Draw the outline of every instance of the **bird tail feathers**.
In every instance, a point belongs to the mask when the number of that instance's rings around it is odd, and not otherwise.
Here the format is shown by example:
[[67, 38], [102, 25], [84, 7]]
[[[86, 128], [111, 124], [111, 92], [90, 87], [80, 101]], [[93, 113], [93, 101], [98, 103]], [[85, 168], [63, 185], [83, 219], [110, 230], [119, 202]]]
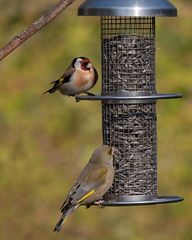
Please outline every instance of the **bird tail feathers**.
[[62, 80], [61, 82], [62, 79], [62, 78], [51, 82], [51, 84], [54, 84], [52, 88], [44, 92], [43, 94], [48, 93], [54, 93], [57, 89], [58, 91], [58, 89], [62, 84]]
[[56, 88], [54, 85], [54, 87], [44, 92], [43, 93], [43, 94], [48, 93], [54, 93], [57, 89], [58, 91], [58, 85]]
[[63, 213], [56, 225], [54, 229], [54, 232], [58, 232], [60, 231], [63, 224], [67, 219], [70, 214], [81, 205], [74, 205], [76, 206], [71, 206], [71, 208], [70, 208], [64, 212]]

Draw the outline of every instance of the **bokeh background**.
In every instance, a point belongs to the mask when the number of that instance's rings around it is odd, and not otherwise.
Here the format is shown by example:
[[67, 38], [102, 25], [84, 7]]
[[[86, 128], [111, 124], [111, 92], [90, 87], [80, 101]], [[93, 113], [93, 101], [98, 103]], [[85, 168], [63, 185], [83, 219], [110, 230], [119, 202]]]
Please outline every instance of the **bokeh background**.
[[[184, 98], [179, 100], [166, 100], [158, 102], [158, 165], [159, 195], [180, 195], [185, 197], [185, 201], [181, 203], [164, 205], [120, 208], [110, 208], [100, 209], [93, 207], [88, 210], [82, 207], [68, 219], [60, 234], [55, 234], [52, 230], [59, 216], [59, 208], [75, 178], [89, 158], [92, 152], [101, 142], [101, 107], [99, 103], [83, 102], [77, 104], [73, 98], [61, 96], [58, 92], [54, 95], [41, 95], [49, 86], [49, 82], [60, 76], [73, 57], [83, 55], [91, 58], [96, 68], [100, 71], [100, 44], [99, 17], [77, 17], [77, 8], [82, 1], [77, 0], [73, 5], [68, 8], [54, 21], [11, 54], [0, 63], [0, 213], [0, 239], [29, 240], [39, 239], [44, 240], [55, 239], [104, 240], [146, 240], [188, 240], [192, 239], [192, 140], [192, 0], [172, 0], [179, 10], [179, 18], [157, 18], [157, 87], [159, 92], [180, 92], [184, 93]], [[56, 2], [52, 0], [0, 0], [0, 47], [17, 33], [25, 28]], [[93, 92], [100, 92], [101, 83], [98, 83]]]

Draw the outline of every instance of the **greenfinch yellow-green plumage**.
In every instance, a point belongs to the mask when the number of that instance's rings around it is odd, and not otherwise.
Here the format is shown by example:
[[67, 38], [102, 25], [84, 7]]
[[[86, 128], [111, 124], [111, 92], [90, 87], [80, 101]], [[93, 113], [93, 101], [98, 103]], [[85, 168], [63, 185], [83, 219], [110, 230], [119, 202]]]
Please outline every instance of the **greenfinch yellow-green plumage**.
[[106, 145], [102, 145], [95, 150], [92, 155], [89, 161], [78, 177], [75, 183], [71, 189], [66, 199], [61, 207], [61, 211], [62, 215], [55, 227], [54, 231], [59, 232], [63, 223], [70, 214], [81, 205], [89, 205], [93, 203], [99, 204], [100, 200], [102, 200], [103, 196], [108, 190], [111, 186], [114, 178], [113, 155], [115, 151], [115, 148]]

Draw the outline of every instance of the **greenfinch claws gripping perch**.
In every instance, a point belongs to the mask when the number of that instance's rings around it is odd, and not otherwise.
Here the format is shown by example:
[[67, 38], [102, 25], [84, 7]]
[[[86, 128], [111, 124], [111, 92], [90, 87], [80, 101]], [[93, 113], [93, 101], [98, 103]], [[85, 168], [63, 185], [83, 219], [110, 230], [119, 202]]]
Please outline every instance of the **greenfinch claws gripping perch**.
[[89, 205], [93, 203], [100, 205], [102, 202], [103, 195], [108, 191], [112, 184], [114, 177], [113, 156], [116, 149], [112, 147], [106, 145], [102, 145], [95, 150], [92, 155], [89, 161], [78, 177], [75, 183], [71, 189], [66, 199], [61, 207], [61, 211], [62, 215], [55, 227], [53, 230], [59, 232], [63, 223], [71, 213], [81, 205]]

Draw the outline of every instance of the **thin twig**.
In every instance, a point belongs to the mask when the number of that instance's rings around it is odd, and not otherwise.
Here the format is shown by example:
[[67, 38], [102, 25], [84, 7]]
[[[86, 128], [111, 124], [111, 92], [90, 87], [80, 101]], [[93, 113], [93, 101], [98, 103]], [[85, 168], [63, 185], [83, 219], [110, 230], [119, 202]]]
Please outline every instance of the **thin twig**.
[[58, 16], [61, 12], [75, 1], [76, 0], [60, 0], [57, 4], [42, 16], [34, 22], [26, 29], [18, 34], [3, 47], [0, 50], [0, 61], [4, 58], [10, 53], [24, 42], [41, 29]]

